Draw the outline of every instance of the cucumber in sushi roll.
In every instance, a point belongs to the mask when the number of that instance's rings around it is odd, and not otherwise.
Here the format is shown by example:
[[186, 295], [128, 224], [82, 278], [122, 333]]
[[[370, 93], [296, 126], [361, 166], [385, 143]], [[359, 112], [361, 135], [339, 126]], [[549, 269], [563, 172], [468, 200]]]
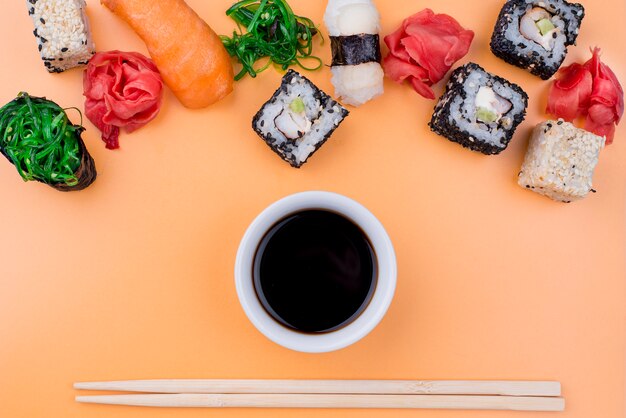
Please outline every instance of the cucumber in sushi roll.
[[35, 97], [23, 92], [12, 101], [0, 108], [0, 152], [13, 164], [24, 181], [38, 181], [61, 191], [69, 191], [82, 190], [95, 181], [97, 175], [94, 161], [88, 152], [81, 137], [84, 128], [80, 125], [74, 125], [68, 118], [65, 110], [55, 103], [45, 98]]

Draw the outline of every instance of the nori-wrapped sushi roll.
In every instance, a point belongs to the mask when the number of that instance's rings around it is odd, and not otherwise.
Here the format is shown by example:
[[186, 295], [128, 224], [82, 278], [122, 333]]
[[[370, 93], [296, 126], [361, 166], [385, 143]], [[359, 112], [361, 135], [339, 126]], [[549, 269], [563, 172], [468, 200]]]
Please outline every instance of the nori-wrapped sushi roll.
[[34, 97], [22, 91], [17, 98], [0, 108], [0, 151], [15, 167], [25, 181], [38, 181], [61, 191], [71, 191], [82, 190], [94, 182], [97, 175], [94, 161], [88, 152], [81, 137], [84, 127], [72, 124], [64, 110], [55, 103], [44, 98]]
[[567, 55], [567, 46], [575, 44], [584, 15], [584, 7], [577, 3], [570, 3], [564, 0], [509, 0], [504, 5], [499, 14], [492, 36], [490, 44], [492, 52], [498, 57], [511, 64], [527, 70], [545, 80], [550, 78], [559, 68]]
[[280, 86], [269, 100], [262, 107], [253, 119], [252, 126], [255, 131], [267, 144], [270, 148], [293, 167], [298, 168], [329, 139], [334, 131], [349, 113], [342, 105], [320, 90], [309, 80], [293, 70], [289, 70], [283, 78]]
[[432, 131], [462, 145], [462, 146], [487, 155], [499, 153], [505, 149], [510, 141], [517, 127], [525, 118], [528, 96], [520, 87], [502, 78], [489, 73], [475, 63], [469, 63], [454, 70], [446, 86], [446, 90], [437, 104], [429, 125]]

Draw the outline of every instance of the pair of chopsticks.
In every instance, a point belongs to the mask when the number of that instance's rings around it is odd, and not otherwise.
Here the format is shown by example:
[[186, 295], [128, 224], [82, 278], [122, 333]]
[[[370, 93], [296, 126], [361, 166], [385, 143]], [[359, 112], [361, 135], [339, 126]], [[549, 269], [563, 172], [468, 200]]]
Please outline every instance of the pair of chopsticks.
[[504, 410], [531, 411], [564, 411], [564, 403], [559, 382], [549, 381], [422, 381], [400, 380], [209, 380], [192, 379], [188, 380], [140, 380], [75, 383], [74, 389], [89, 390], [131, 392], [138, 392], [142, 394], [127, 394], [84, 396], [77, 396], [75, 401], [85, 403], [158, 407], [199, 407], [220, 408], [224, 407], [267, 408], [384, 408], [439, 409]]

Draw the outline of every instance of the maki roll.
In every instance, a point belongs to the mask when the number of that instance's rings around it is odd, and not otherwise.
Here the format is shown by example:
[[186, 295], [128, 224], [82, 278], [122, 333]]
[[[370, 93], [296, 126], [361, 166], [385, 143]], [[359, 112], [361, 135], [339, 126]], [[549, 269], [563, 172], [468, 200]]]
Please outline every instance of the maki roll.
[[55, 103], [44, 98], [34, 97], [22, 92], [17, 98], [0, 108], [0, 152], [13, 164], [24, 181], [38, 181], [61, 191], [71, 191], [82, 190], [94, 182], [97, 174], [94, 161], [88, 152], [81, 137], [84, 127], [72, 124], [64, 110]]
[[332, 77], [331, 81], [335, 88], [335, 93], [344, 103], [355, 106], [359, 106], [383, 93], [383, 83], [384, 73], [380, 64], [381, 56], [379, 35], [380, 27], [380, 16], [376, 7], [372, 0], [329, 0], [324, 18], [331, 39], [332, 61], [331, 67]]
[[600, 150], [605, 146], [605, 138], [575, 127], [569, 122], [550, 120], [537, 125], [533, 131], [521, 170], [518, 179], [518, 184], [525, 188], [546, 196], [554, 200], [568, 203], [572, 201], [584, 198], [592, 190], [592, 176], [598, 161]]
[[58, 73], [77, 66], [86, 64], [95, 53], [95, 46], [91, 35], [88, 18], [85, 12], [86, 4], [84, 0], [27, 0], [26, 4], [35, 27], [34, 34], [37, 39], [39, 52], [47, 70], [52, 73]]
[[293, 167], [298, 168], [329, 139], [333, 132], [349, 113], [347, 109], [320, 90], [310, 81], [293, 70], [289, 70], [283, 78], [280, 86], [269, 100], [262, 107], [253, 119], [252, 126], [255, 131], [267, 144], [270, 148]]
[[499, 153], [505, 149], [510, 141], [517, 127], [525, 118], [528, 96], [520, 87], [500, 77], [489, 73], [475, 63], [469, 63], [454, 70], [446, 86], [446, 90], [437, 104], [429, 125], [432, 131], [462, 145], [462, 146], [487, 155]]
[[490, 43], [491, 49], [494, 54], [508, 63], [527, 70], [545, 80], [549, 79], [558, 70], [567, 55], [567, 47], [575, 44], [584, 15], [584, 8], [581, 4], [568, 2], [564, 0], [509, 0], [504, 5], [499, 14]]

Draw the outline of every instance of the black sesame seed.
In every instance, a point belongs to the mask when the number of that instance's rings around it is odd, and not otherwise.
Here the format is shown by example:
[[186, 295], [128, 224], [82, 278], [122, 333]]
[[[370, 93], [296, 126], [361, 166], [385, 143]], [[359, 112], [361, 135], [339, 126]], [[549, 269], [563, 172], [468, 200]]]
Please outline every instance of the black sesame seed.
[[597, 191], [596, 190], [592, 188], [593, 189], [590, 189], [591, 192], [596, 193]]
[[530, 185], [527, 185], [524, 187], [529, 188], [530, 188]]
[[61, 61], [65, 60], [61, 57], [57, 59], [59, 60], [57, 61]]
[[38, 33], [37, 29], [36, 28], [33, 32], [34, 36], [37, 37], [39, 36]]
[[42, 18], [40, 18], [40, 22], [43, 24], [45, 24], [46, 23], [44, 19]]
[[42, 43], [45, 43], [49, 41], [45, 38], [43, 37], [42, 37], [40, 37]]
[[63, 47], [61, 50], [61, 52], [67, 52], [68, 50], [68, 48], [67, 47]]
[[334, 113], [334, 110], [333, 109], [329, 109], [328, 112], [330, 114]]
[[265, 121], [263, 120], [261, 120], [260, 125], [262, 127], [264, 127]]
[[34, 8], [31, 7], [29, 10], [29, 15], [33, 15], [35, 11]]
[[42, 45], [40, 43], [38, 46], [38, 49], [41, 53], [42, 49]]
[[32, 4], [36, 4], [37, 0], [30, 0], [28, 1]]
[[558, 121], [557, 123], [558, 125], [562, 125], [563, 123], [563, 121]]

